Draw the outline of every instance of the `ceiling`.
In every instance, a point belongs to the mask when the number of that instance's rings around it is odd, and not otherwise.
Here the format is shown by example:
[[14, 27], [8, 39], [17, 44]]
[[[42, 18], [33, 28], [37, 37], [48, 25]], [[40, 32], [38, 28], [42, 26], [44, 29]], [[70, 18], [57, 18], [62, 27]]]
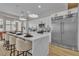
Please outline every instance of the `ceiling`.
[[[30, 13], [37, 14], [40, 16], [37, 18], [40, 18], [48, 16], [56, 12], [62, 11], [67, 9], [67, 4], [65, 3], [0, 3], [0, 11], [8, 13], [13, 15], [20, 16], [21, 15], [21, 11], [24, 11], [24, 15], [27, 16], [29, 12]], [[41, 6], [41, 8], [38, 8], [38, 6], [40, 7]], [[40, 5], [40, 6], [39, 6], [39, 5]]]

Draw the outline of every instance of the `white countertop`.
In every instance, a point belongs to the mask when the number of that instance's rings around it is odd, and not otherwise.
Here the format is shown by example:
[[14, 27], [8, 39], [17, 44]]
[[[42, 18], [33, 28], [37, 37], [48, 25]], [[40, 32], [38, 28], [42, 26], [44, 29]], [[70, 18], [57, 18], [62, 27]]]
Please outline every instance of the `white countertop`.
[[33, 34], [33, 37], [24, 37], [25, 35], [26, 34], [22, 35], [18, 35], [10, 33], [7, 34], [12, 35], [18, 38], [22, 38], [21, 39], [33, 41], [42, 37], [47, 36], [51, 33], [46, 32], [42, 34], [39, 34], [35, 32], [31, 32], [30, 32], [32, 36]]

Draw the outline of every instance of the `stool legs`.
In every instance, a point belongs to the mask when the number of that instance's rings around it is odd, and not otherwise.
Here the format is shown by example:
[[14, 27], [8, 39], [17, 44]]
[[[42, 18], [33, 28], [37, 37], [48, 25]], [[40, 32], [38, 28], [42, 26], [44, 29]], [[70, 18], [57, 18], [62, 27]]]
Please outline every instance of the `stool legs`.
[[19, 56], [19, 51], [17, 51], [17, 56]]
[[27, 56], [27, 50], [25, 55]]
[[15, 44], [14, 47], [14, 52], [13, 50], [14, 54], [13, 54], [15, 57]]
[[15, 57], [15, 45], [11, 45], [10, 44], [11, 48], [10, 56], [12, 56], [12, 53]]
[[[28, 51], [17, 51], [17, 56], [21, 55], [26, 56], [27, 56], [27, 53], [31, 55], [32, 55], [29, 51], [28, 53], [29, 49]], [[21, 52], [23, 53], [20, 53]]]
[[11, 46], [10, 44], [11, 48], [10, 57], [12, 54], [12, 44]]
[[9, 50], [9, 41], [6, 41], [4, 45], [6, 48], [6, 50]]
[[[17, 51], [17, 56], [21, 55], [25, 56], [25, 51]], [[21, 52], [23, 53], [20, 53]]]

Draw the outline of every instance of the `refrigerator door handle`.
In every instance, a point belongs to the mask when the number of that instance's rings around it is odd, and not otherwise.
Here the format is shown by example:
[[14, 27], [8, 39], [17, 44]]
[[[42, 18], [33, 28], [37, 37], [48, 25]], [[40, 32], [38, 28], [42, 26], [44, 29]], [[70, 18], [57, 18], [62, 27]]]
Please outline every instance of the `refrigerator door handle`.
[[64, 34], [64, 22], [62, 22], [61, 29], [62, 34]]

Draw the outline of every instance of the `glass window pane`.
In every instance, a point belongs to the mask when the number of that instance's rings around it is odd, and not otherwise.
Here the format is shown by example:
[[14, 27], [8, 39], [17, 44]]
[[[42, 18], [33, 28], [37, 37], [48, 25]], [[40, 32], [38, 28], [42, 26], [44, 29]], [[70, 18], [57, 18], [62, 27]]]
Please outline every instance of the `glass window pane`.
[[12, 23], [12, 31], [15, 31], [16, 29], [16, 25], [15, 21], [10, 22]]
[[10, 31], [10, 21], [8, 20], [6, 20], [6, 31]]
[[0, 31], [3, 31], [3, 19], [0, 19]]

